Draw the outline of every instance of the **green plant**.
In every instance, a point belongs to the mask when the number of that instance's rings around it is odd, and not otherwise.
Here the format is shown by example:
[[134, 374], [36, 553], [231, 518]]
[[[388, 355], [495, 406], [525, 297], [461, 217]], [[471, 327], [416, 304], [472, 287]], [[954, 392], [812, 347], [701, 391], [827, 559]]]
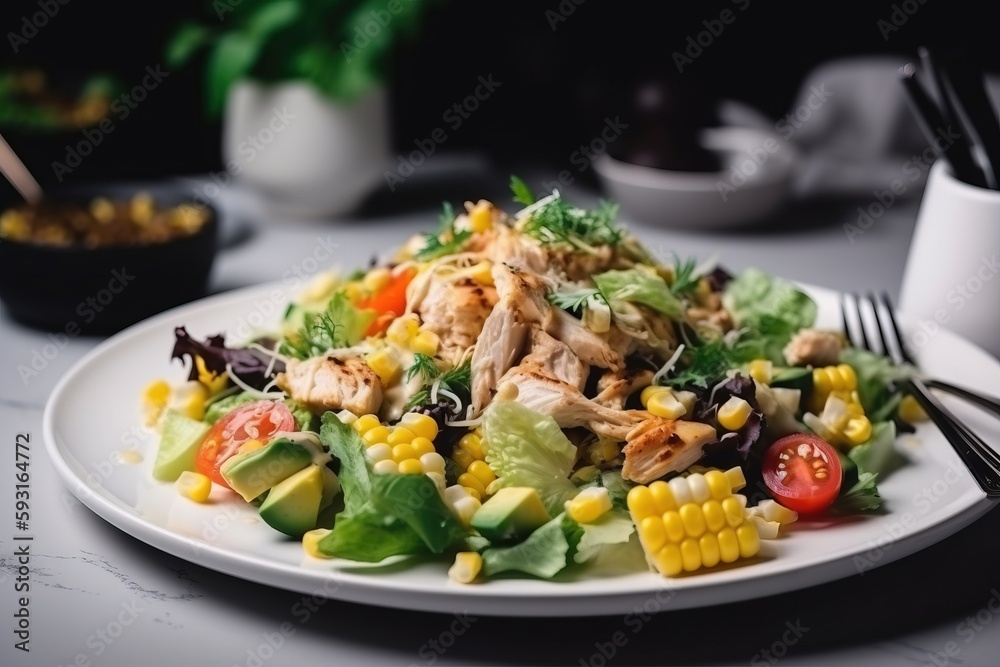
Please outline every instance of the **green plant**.
[[217, 114], [221, 111], [229, 88], [237, 80], [248, 77], [263, 81], [305, 80], [332, 99], [348, 103], [386, 79], [389, 54], [401, 38], [414, 32], [426, 8], [438, 0], [241, 0], [214, 0], [206, 6], [211, 19], [201, 22], [186, 22], [178, 28], [167, 43], [165, 57], [168, 66], [179, 67], [187, 63], [199, 52], [206, 51], [206, 90], [209, 113]]

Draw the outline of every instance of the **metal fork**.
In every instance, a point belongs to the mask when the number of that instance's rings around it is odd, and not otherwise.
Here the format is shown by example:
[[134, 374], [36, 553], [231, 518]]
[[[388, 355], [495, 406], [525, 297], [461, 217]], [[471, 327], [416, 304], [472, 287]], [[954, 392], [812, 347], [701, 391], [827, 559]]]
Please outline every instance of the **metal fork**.
[[[913, 395], [958, 454], [988, 498], [1000, 498], [1000, 456], [977, 435], [955, 417], [931, 392], [925, 380], [916, 375], [898, 383], [901, 389]], [[857, 295], [852, 295], [859, 333], [854, 335], [847, 316], [849, 299], [842, 297], [842, 311], [845, 333], [853, 345], [887, 356], [896, 364], [908, 363], [916, 367], [916, 363], [905, 347], [891, 300], [884, 291], [879, 300], [872, 292], [866, 297], [874, 317], [876, 336], [870, 334], [871, 326], [866, 324], [862, 306], [863, 300]], [[878, 350], [872, 343], [877, 340], [882, 346]]]

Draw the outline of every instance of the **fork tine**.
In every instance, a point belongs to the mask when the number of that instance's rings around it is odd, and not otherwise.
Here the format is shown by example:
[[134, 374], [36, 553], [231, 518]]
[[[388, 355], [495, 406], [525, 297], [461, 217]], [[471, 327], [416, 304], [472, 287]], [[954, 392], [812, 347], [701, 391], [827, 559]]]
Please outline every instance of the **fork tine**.
[[867, 335], [863, 316], [861, 299], [857, 293], [852, 293], [852, 297], [854, 302], [858, 318], [858, 322], [862, 346], [865, 350], [874, 351]]
[[842, 327], [845, 335], [851, 345], [856, 347], [857, 343], [855, 337], [852, 331], [847, 313], [848, 305], [846, 293], [840, 293], [840, 301], [842, 321]]
[[908, 351], [898, 325], [893, 304], [888, 292], [883, 291], [881, 295], [882, 301], [885, 307], [897, 345], [899, 349], [900, 356], [903, 361], [912, 365], [917, 365], [912, 356]]
[[896, 359], [894, 352], [889, 346], [884, 327], [882, 321], [883, 317], [879, 314], [879, 303], [874, 293], [869, 291], [867, 297], [871, 304], [872, 309], [874, 313], [876, 326], [884, 355], [891, 358]]

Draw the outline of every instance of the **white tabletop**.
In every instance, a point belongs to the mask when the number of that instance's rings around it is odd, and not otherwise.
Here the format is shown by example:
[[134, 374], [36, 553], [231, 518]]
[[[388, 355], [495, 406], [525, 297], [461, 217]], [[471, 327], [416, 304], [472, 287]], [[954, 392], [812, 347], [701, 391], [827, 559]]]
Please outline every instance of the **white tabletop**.
[[[307, 597], [230, 577], [157, 551], [104, 522], [76, 500], [60, 482], [44, 454], [41, 422], [46, 399], [62, 374], [100, 339], [70, 339], [39, 374], [23, 383], [16, 368], [53, 341], [46, 334], [19, 326], [0, 308], [0, 433], [6, 454], [5, 481], [0, 482], [0, 512], [11, 528], [1, 531], [0, 590], [0, 665], [261, 665], [675, 664], [918, 665], [933, 664], [994, 665], [1000, 652], [1000, 514], [994, 511], [940, 544], [860, 576], [793, 593], [715, 608], [663, 612], [649, 618], [539, 619], [465, 618], [391, 610]], [[861, 200], [793, 207], [780, 227], [765, 232], [693, 233], [630, 225], [655, 249], [706, 258], [716, 253], [724, 265], [735, 270], [751, 265], [809, 283], [847, 290], [887, 289], [897, 294], [918, 201], [912, 198], [898, 204], [852, 244], [842, 225], [855, 221]], [[251, 238], [220, 256], [211, 279], [214, 292], [278, 279], [322, 247], [337, 246], [326, 266], [355, 267], [410, 233], [436, 225], [436, 211], [415, 185], [364, 214], [333, 222], [297, 222], [266, 214], [235, 186], [220, 195], [227, 233], [246, 226]], [[24, 543], [12, 541], [15, 486], [14, 443], [19, 433], [31, 435], [31, 533], [28, 593], [17, 592], [20, 564], [14, 551]], [[30, 598], [30, 654], [15, 649], [16, 610], [21, 596]], [[570, 194], [587, 203], [595, 194], [571, 189]]]

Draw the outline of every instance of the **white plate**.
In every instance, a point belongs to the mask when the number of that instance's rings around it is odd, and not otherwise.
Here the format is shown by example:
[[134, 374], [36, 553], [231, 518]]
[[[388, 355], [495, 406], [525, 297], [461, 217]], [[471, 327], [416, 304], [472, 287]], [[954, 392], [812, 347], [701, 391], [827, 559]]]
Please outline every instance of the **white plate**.
[[[879, 485], [890, 512], [824, 527], [800, 525], [783, 539], [764, 543], [761, 558], [737, 567], [669, 580], [619, 562], [570, 580], [502, 579], [465, 587], [448, 581], [446, 562], [425, 562], [412, 566], [361, 567], [345, 561], [321, 561], [304, 556], [300, 544], [283, 538], [260, 521], [254, 509], [220, 487], [213, 491], [212, 504], [198, 505], [178, 496], [170, 484], [155, 482], [149, 475], [157, 438], [137, 426], [140, 421], [139, 391], [153, 378], [183, 379], [180, 362], [170, 362], [174, 326], [185, 325], [196, 338], [221, 333], [248, 336], [250, 327], [275, 318], [283, 309], [284, 292], [276, 286], [262, 286], [215, 296], [163, 314], [113, 336], [86, 356], [63, 378], [51, 396], [44, 417], [44, 434], [49, 454], [67, 487], [94, 512], [130, 535], [187, 561], [253, 581], [300, 592], [383, 606], [431, 611], [520, 616], [623, 614], [641, 608], [649, 611], [713, 605], [775, 594], [849, 576], [913, 553], [950, 535], [985, 513], [991, 506], [944, 439], [931, 425], [921, 426], [916, 436], [904, 436], [897, 444], [913, 461]], [[1000, 384], [1000, 363], [971, 344], [942, 329], [919, 350], [920, 363], [930, 374], [995, 393]], [[949, 404], [991, 443], [1000, 442], [1000, 425], [975, 410], [949, 400]], [[820, 326], [836, 327], [839, 320], [835, 293], [807, 287], [820, 306]], [[138, 449], [145, 459], [141, 464], [120, 463], [116, 451]]]

